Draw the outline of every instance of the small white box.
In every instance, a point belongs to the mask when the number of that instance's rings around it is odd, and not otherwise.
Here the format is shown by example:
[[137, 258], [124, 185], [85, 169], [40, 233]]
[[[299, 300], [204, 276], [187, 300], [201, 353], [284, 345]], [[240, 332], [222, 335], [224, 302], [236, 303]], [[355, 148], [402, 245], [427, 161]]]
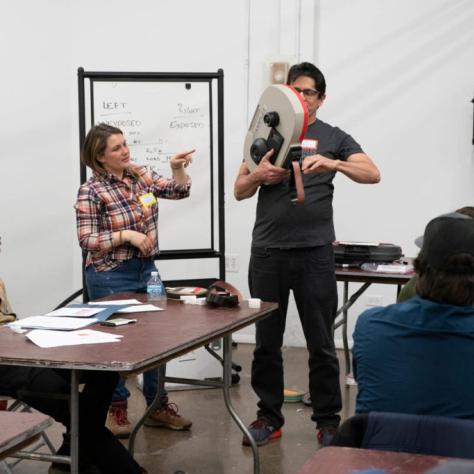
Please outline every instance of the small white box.
[[180, 296], [180, 300], [185, 304], [196, 304], [196, 296], [194, 295], [183, 295], [185, 296]]
[[249, 308], [255, 308], [257, 309], [261, 307], [261, 299], [257, 298], [251, 298], [248, 300], [248, 304]]

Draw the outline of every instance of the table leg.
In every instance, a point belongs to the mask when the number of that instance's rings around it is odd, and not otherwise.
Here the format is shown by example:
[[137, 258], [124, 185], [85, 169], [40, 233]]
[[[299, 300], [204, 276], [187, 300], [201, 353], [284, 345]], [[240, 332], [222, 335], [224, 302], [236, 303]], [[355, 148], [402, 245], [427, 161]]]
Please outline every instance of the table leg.
[[240, 419], [232, 405], [230, 397], [230, 393], [232, 370], [232, 340], [231, 335], [226, 335], [223, 339], [224, 342], [223, 347], [223, 391], [225, 404], [230, 414], [242, 432], [249, 440], [253, 452], [254, 468], [254, 474], [260, 474], [260, 465], [258, 449], [256, 444], [242, 420]]
[[348, 345], [347, 328], [348, 310], [367, 289], [372, 283], [365, 283], [354, 293], [349, 297], [348, 290], [349, 282], [345, 281], [344, 283], [343, 304], [337, 311], [336, 318], [342, 314], [342, 319], [334, 324], [334, 330], [342, 326], [343, 346], [345, 362], [346, 385], [348, 376], [351, 370], [350, 365], [350, 353]]
[[71, 387], [70, 416], [71, 420], [70, 435], [71, 474], [79, 474], [79, 467], [78, 469], [79, 461], [79, 399], [77, 370], [71, 369]]
[[345, 373], [346, 379], [350, 372], [350, 353], [348, 345], [347, 330], [347, 325], [348, 309], [346, 305], [348, 298], [348, 282], [344, 282], [343, 293], [343, 318], [342, 333], [344, 353], [345, 365]]
[[160, 402], [161, 395], [159, 390], [157, 390], [157, 393], [152, 403], [148, 406], [146, 410], [142, 416], [138, 421], [134, 427], [131, 433], [129, 440], [129, 445], [128, 449], [131, 455], [134, 456], [134, 449], [136, 437], [140, 428], [142, 427], [146, 418], [153, 413], [157, 409]]

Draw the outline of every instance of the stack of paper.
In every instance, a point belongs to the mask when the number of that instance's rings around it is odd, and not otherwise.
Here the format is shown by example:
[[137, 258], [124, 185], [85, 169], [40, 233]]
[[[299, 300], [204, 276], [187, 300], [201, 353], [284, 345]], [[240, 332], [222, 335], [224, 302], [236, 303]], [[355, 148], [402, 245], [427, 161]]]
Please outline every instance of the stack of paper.
[[72, 317], [87, 318], [102, 312], [104, 308], [100, 307], [89, 307], [85, 305], [79, 306], [66, 306], [55, 310], [45, 314], [44, 316], [67, 317]]
[[129, 313], [144, 312], [163, 311], [163, 308], [156, 306], [152, 304], [142, 304], [138, 305], [135, 305], [126, 307], [121, 309], [116, 312], [118, 313]]
[[163, 311], [163, 308], [156, 306], [152, 304], [142, 304], [139, 300], [133, 299], [129, 299], [127, 300], [111, 300], [104, 302], [92, 302], [88, 304], [91, 306], [97, 306], [106, 304], [111, 306], [118, 305], [123, 306], [125, 305], [126, 307], [117, 310], [117, 313], [127, 313], [144, 312], [159, 311]]
[[88, 302], [89, 306], [94, 306], [113, 305], [128, 305], [126, 306], [133, 305], [139, 305], [142, 303], [138, 300], [136, 299], [124, 299], [120, 300], [112, 300], [101, 302]]
[[9, 324], [10, 327], [19, 327], [31, 329], [52, 329], [66, 331], [80, 329], [98, 322], [98, 319], [94, 318], [56, 317], [58, 316], [33, 316], [21, 319]]
[[157, 311], [164, 311], [160, 307], [149, 304], [141, 304], [137, 299], [129, 299], [127, 300], [113, 300], [105, 302], [98, 302], [86, 304], [73, 303], [67, 306], [39, 316], [33, 316], [17, 320], [8, 325], [13, 328], [42, 329], [68, 331], [80, 329], [89, 326], [98, 322], [107, 320], [110, 316], [116, 313], [127, 313]]
[[413, 265], [409, 264], [387, 264], [383, 265], [378, 265], [376, 271], [379, 272], [386, 273], [403, 274], [407, 274], [411, 273], [415, 270], [414, 269]]
[[61, 332], [50, 330], [35, 329], [26, 334], [27, 338], [37, 345], [43, 348], [50, 348], [54, 347], [87, 344], [105, 343], [112, 342], [120, 342], [121, 335], [118, 335], [89, 329], [85, 329], [67, 332]]

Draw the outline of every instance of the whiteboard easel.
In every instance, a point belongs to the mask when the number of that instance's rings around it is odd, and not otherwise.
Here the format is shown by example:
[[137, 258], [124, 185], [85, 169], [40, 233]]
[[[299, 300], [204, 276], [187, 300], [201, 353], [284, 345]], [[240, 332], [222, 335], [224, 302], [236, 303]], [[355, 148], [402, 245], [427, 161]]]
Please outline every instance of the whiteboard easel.
[[[136, 163], [149, 166], [165, 176], [170, 174], [168, 162], [173, 153], [196, 147], [194, 162], [189, 171], [193, 182], [190, 198], [179, 201], [160, 200], [160, 254], [156, 259], [217, 259], [218, 269], [214, 277], [173, 279], [174, 283], [180, 281], [196, 285], [218, 279], [225, 279], [224, 166], [223, 111], [223, 70], [213, 73], [90, 72], [79, 67], [78, 76], [80, 143], [81, 149], [88, 129], [93, 125], [100, 122], [110, 123], [123, 131], [131, 150], [131, 157]], [[86, 167], [80, 163], [81, 183], [87, 179]]]

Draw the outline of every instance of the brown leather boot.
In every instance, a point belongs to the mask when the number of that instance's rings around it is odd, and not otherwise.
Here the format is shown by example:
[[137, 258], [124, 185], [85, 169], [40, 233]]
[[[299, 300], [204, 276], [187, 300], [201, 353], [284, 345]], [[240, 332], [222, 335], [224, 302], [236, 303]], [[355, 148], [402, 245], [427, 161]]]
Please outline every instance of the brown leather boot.
[[193, 423], [178, 413], [178, 406], [173, 403], [169, 403], [167, 401], [159, 408], [145, 419], [144, 424], [149, 427], [161, 427], [180, 431], [189, 430]]

